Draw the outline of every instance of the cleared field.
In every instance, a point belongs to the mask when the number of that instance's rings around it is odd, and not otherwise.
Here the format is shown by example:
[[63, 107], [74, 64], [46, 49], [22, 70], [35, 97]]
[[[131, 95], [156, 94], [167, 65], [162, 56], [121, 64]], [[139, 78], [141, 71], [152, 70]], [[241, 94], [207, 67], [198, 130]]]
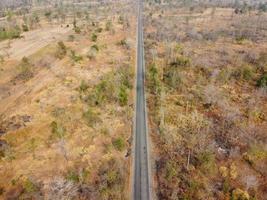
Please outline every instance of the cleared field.
[[23, 38], [10, 41], [6, 41], [0, 42], [0, 55], [5, 56], [6, 56], [10, 59], [14, 59], [19, 60], [23, 58], [23, 57], [27, 57], [33, 54], [42, 48], [51, 43], [57, 42], [58, 40], [62, 40], [67, 37], [67, 33], [71, 31], [71, 28], [66, 26], [62, 27], [61, 26], [57, 26], [55, 27], [51, 27], [43, 28], [23, 33], [21, 36]]

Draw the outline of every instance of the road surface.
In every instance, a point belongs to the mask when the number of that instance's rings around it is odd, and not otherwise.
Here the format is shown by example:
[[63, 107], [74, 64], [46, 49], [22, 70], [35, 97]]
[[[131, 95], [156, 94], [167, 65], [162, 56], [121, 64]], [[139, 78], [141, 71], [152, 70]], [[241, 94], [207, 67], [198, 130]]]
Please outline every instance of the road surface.
[[133, 196], [134, 200], [149, 200], [151, 197], [150, 191], [149, 164], [149, 149], [147, 131], [146, 105], [145, 99], [144, 82], [144, 54], [143, 31], [143, 19], [142, 15], [143, 6], [142, 0], [139, 0], [138, 10], [137, 45], [137, 69], [136, 92], [136, 102], [135, 125], [135, 139], [134, 144], [135, 142], [134, 155], [134, 175]]

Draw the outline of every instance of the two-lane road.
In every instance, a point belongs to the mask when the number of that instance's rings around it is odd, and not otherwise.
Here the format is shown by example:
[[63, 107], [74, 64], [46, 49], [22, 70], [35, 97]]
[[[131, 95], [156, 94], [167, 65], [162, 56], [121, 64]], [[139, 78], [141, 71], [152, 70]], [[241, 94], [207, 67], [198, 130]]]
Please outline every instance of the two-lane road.
[[151, 197], [149, 170], [149, 149], [147, 131], [146, 105], [145, 99], [144, 80], [144, 53], [143, 30], [143, 4], [142, 0], [139, 0], [138, 4], [138, 10], [137, 45], [137, 69], [136, 92], [136, 96], [135, 131], [134, 136], [135, 140], [134, 153], [135, 153], [134, 158], [134, 175], [133, 196], [134, 200], [149, 200]]

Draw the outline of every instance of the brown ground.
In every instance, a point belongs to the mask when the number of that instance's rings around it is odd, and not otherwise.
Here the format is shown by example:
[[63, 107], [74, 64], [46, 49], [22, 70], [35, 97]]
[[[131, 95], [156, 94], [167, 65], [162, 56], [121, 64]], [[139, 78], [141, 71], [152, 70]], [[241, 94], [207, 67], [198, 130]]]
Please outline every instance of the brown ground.
[[267, 50], [266, 31], [267, 17], [266, 13], [258, 13], [254, 11], [240, 15], [234, 14], [233, 8], [206, 8], [196, 5], [193, 10], [188, 7], [153, 4], [146, 9], [145, 33], [148, 98], [150, 121], [154, 145], [156, 194], [159, 199], [266, 199], [266, 175], [267, 158], [266, 141], [267, 120], [266, 87], [257, 87], [257, 82], [267, 71]]
[[10, 59], [14, 59], [19, 60], [23, 58], [25, 56], [27, 57], [33, 54], [42, 48], [51, 43], [54, 43], [67, 37], [67, 33], [71, 31], [71, 28], [63, 25], [61, 26], [56, 25], [55, 27], [46, 27], [35, 30], [28, 32], [23, 33], [22, 36], [24, 38], [8, 41], [6, 41], [0, 42], [0, 55], [6, 56]]
[[[5, 41], [0, 43], [1, 54], [10, 56], [4, 56], [4, 60], [0, 67], [0, 149], [1, 153], [0, 168], [0, 198], [7, 198], [13, 195], [22, 195], [39, 199], [41, 194], [47, 199], [66, 199], [58, 193], [53, 194], [52, 183], [65, 184], [68, 195], [77, 198], [103, 199], [108, 198], [123, 199], [127, 198], [129, 166], [129, 157], [125, 157], [130, 146], [128, 143], [131, 133], [132, 94], [129, 90], [129, 101], [126, 106], [119, 106], [117, 102], [108, 102], [103, 105], [93, 107], [101, 122], [97, 122], [94, 126], [87, 125], [83, 115], [90, 107], [82, 98], [79, 88], [83, 79], [90, 90], [95, 88], [98, 83], [107, 76], [117, 71], [121, 66], [127, 66], [132, 72], [134, 65], [135, 26], [133, 17], [129, 18], [131, 22], [131, 27], [126, 29], [118, 22], [118, 16], [114, 16], [112, 21], [114, 33], [105, 30], [105, 20], [97, 26], [104, 29], [98, 34], [97, 42], [91, 42], [91, 35], [97, 29], [89, 23], [88, 28], [82, 27], [82, 34], [76, 34], [72, 29], [55, 25], [34, 30], [23, 34], [23, 38], [10, 41], [10, 48], [6, 51], [2, 51], [9, 42]], [[28, 57], [29, 61], [33, 66], [33, 76], [26, 80], [19, 78], [20, 71], [19, 66], [23, 57]], [[64, 137], [60, 139], [52, 139], [51, 122], [59, 123], [64, 129]], [[58, 40], [63, 41], [67, 48], [67, 55], [62, 59], [55, 58]], [[100, 48], [94, 59], [87, 58], [87, 53], [95, 43]], [[124, 144], [123, 149], [117, 150], [113, 145], [112, 141], [118, 138], [122, 138]], [[109, 187], [102, 181], [109, 180], [105, 173], [110, 174], [112, 183], [116, 188], [109, 191]], [[82, 61], [76, 62], [71, 59], [71, 50], [75, 50], [76, 54], [83, 57]], [[132, 48], [126, 49], [117, 43], [126, 38]], [[75, 38], [73, 42], [69, 40], [69, 35], [74, 35]], [[111, 174], [115, 173], [113, 180]]]

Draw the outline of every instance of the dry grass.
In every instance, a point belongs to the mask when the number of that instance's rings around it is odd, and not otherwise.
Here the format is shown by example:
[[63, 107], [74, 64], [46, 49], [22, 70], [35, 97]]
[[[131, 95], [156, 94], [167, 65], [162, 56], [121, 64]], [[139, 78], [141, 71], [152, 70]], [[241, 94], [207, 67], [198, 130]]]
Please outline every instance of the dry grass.
[[[48, 199], [127, 199], [129, 187], [129, 173], [130, 159], [125, 156], [131, 145], [128, 141], [131, 134], [131, 121], [132, 87], [127, 86], [127, 80], [131, 85], [133, 81], [133, 71], [135, 51], [133, 48], [127, 49], [117, 44], [126, 37], [133, 45], [135, 40], [135, 24], [133, 16], [129, 11], [127, 17], [132, 26], [125, 28], [123, 24], [118, 23], [119, 13], [131, 5], [117, 2], [120, 8], [116, 14], [110, 9], [110, 16], [101, 15], [101, 20], [96, 19], [94, 27], [91, 20], [79, 19], [77, 25], [81, 28], [81, 33], [74, 33], [70, 26], [67, 32], [62, 33], [60, 40], [56, 37], [28, 52], [24, 49], [17, 49], [28, 55], [27, 60], [31, 64], [32, 76], [22, 81], [15, 76], [21, 72], [18, 67], [22, 64], [19, 58], [22, 54], [13, 49], [14, 53], [9, 57], [5, 57], [0, 74], [1, 79], [0, 86], [1, 93], [0, 104], [0, 140], [5, 142], [5, 149], [1, 149], [0, 168], [0, 198], [30, 198], [39, 199], [41, 195]], [[102, 105], [93, 105], [83, 98], [89, 95], [89, 91], [93, 91], [104, 81], [109, 81], [116, 86], [122, 86], [122, 91], [116, 89], [114, 100], [103, 101]], [[100, 48], [92, 60], [85, 56], [92, 45], [96, 45]], [[14, 47], [21, 43], [32, 45], [39, 43], [26, 37], [14, 42]], [[41, 20], [42, 29], [26, 33], [29, 35], [44, 31], [50, 26], [50, 22], [45, 23]], [[90, 36], [93, 32], [97, 32], [98, 37], [96, 42], [90, 40]], [[106, 22], [112, 20], [112, 30], [105, 30]], [[62, 55], [62, 43], [58, 44], [61, 39], [66, 47]], [[56, 24], [54, 30], [60, 29], [60, 25]], [[69, 41], [69, 34], [75, 36]], [[98, 10], [107, 9], [104, 5]], [[110, 76], [115, 79], [110, 80], [106, 78]], [[83, 79], [85, 87], [80, 85]], [[59, 47], [61, 57], [58, 57]], [[96, 14], [92, 11], [92, 17]], [[103, 31], [99, 31], [102, 26]], [[110, 4], [106, 7], [115, 5]]]
[[267, 195], [265, 189], [267, 173], [262, 169], [266, 168], [266, 138], [267, 123], [266, 118], [266, 92], [265, 81], [266, 67], [265, 53], [267, 49], [266, 42], [266, 27], [267, 14], [254, 11], [244, 14], [235, 14], [232, 8], [211, 7], [206, 8], [199, 5], [193, 8], [180, 6], [179, 2], [171, 6], [167, 4], [162, 5], [152, 4], [146, 7], [145, 34], [148, 91], [150, 95], [148, 99], [154, 146], [156, 169], [155, 174], [157, 182], [156, 188], [158, 199], [165, 199], [263, 199]]

